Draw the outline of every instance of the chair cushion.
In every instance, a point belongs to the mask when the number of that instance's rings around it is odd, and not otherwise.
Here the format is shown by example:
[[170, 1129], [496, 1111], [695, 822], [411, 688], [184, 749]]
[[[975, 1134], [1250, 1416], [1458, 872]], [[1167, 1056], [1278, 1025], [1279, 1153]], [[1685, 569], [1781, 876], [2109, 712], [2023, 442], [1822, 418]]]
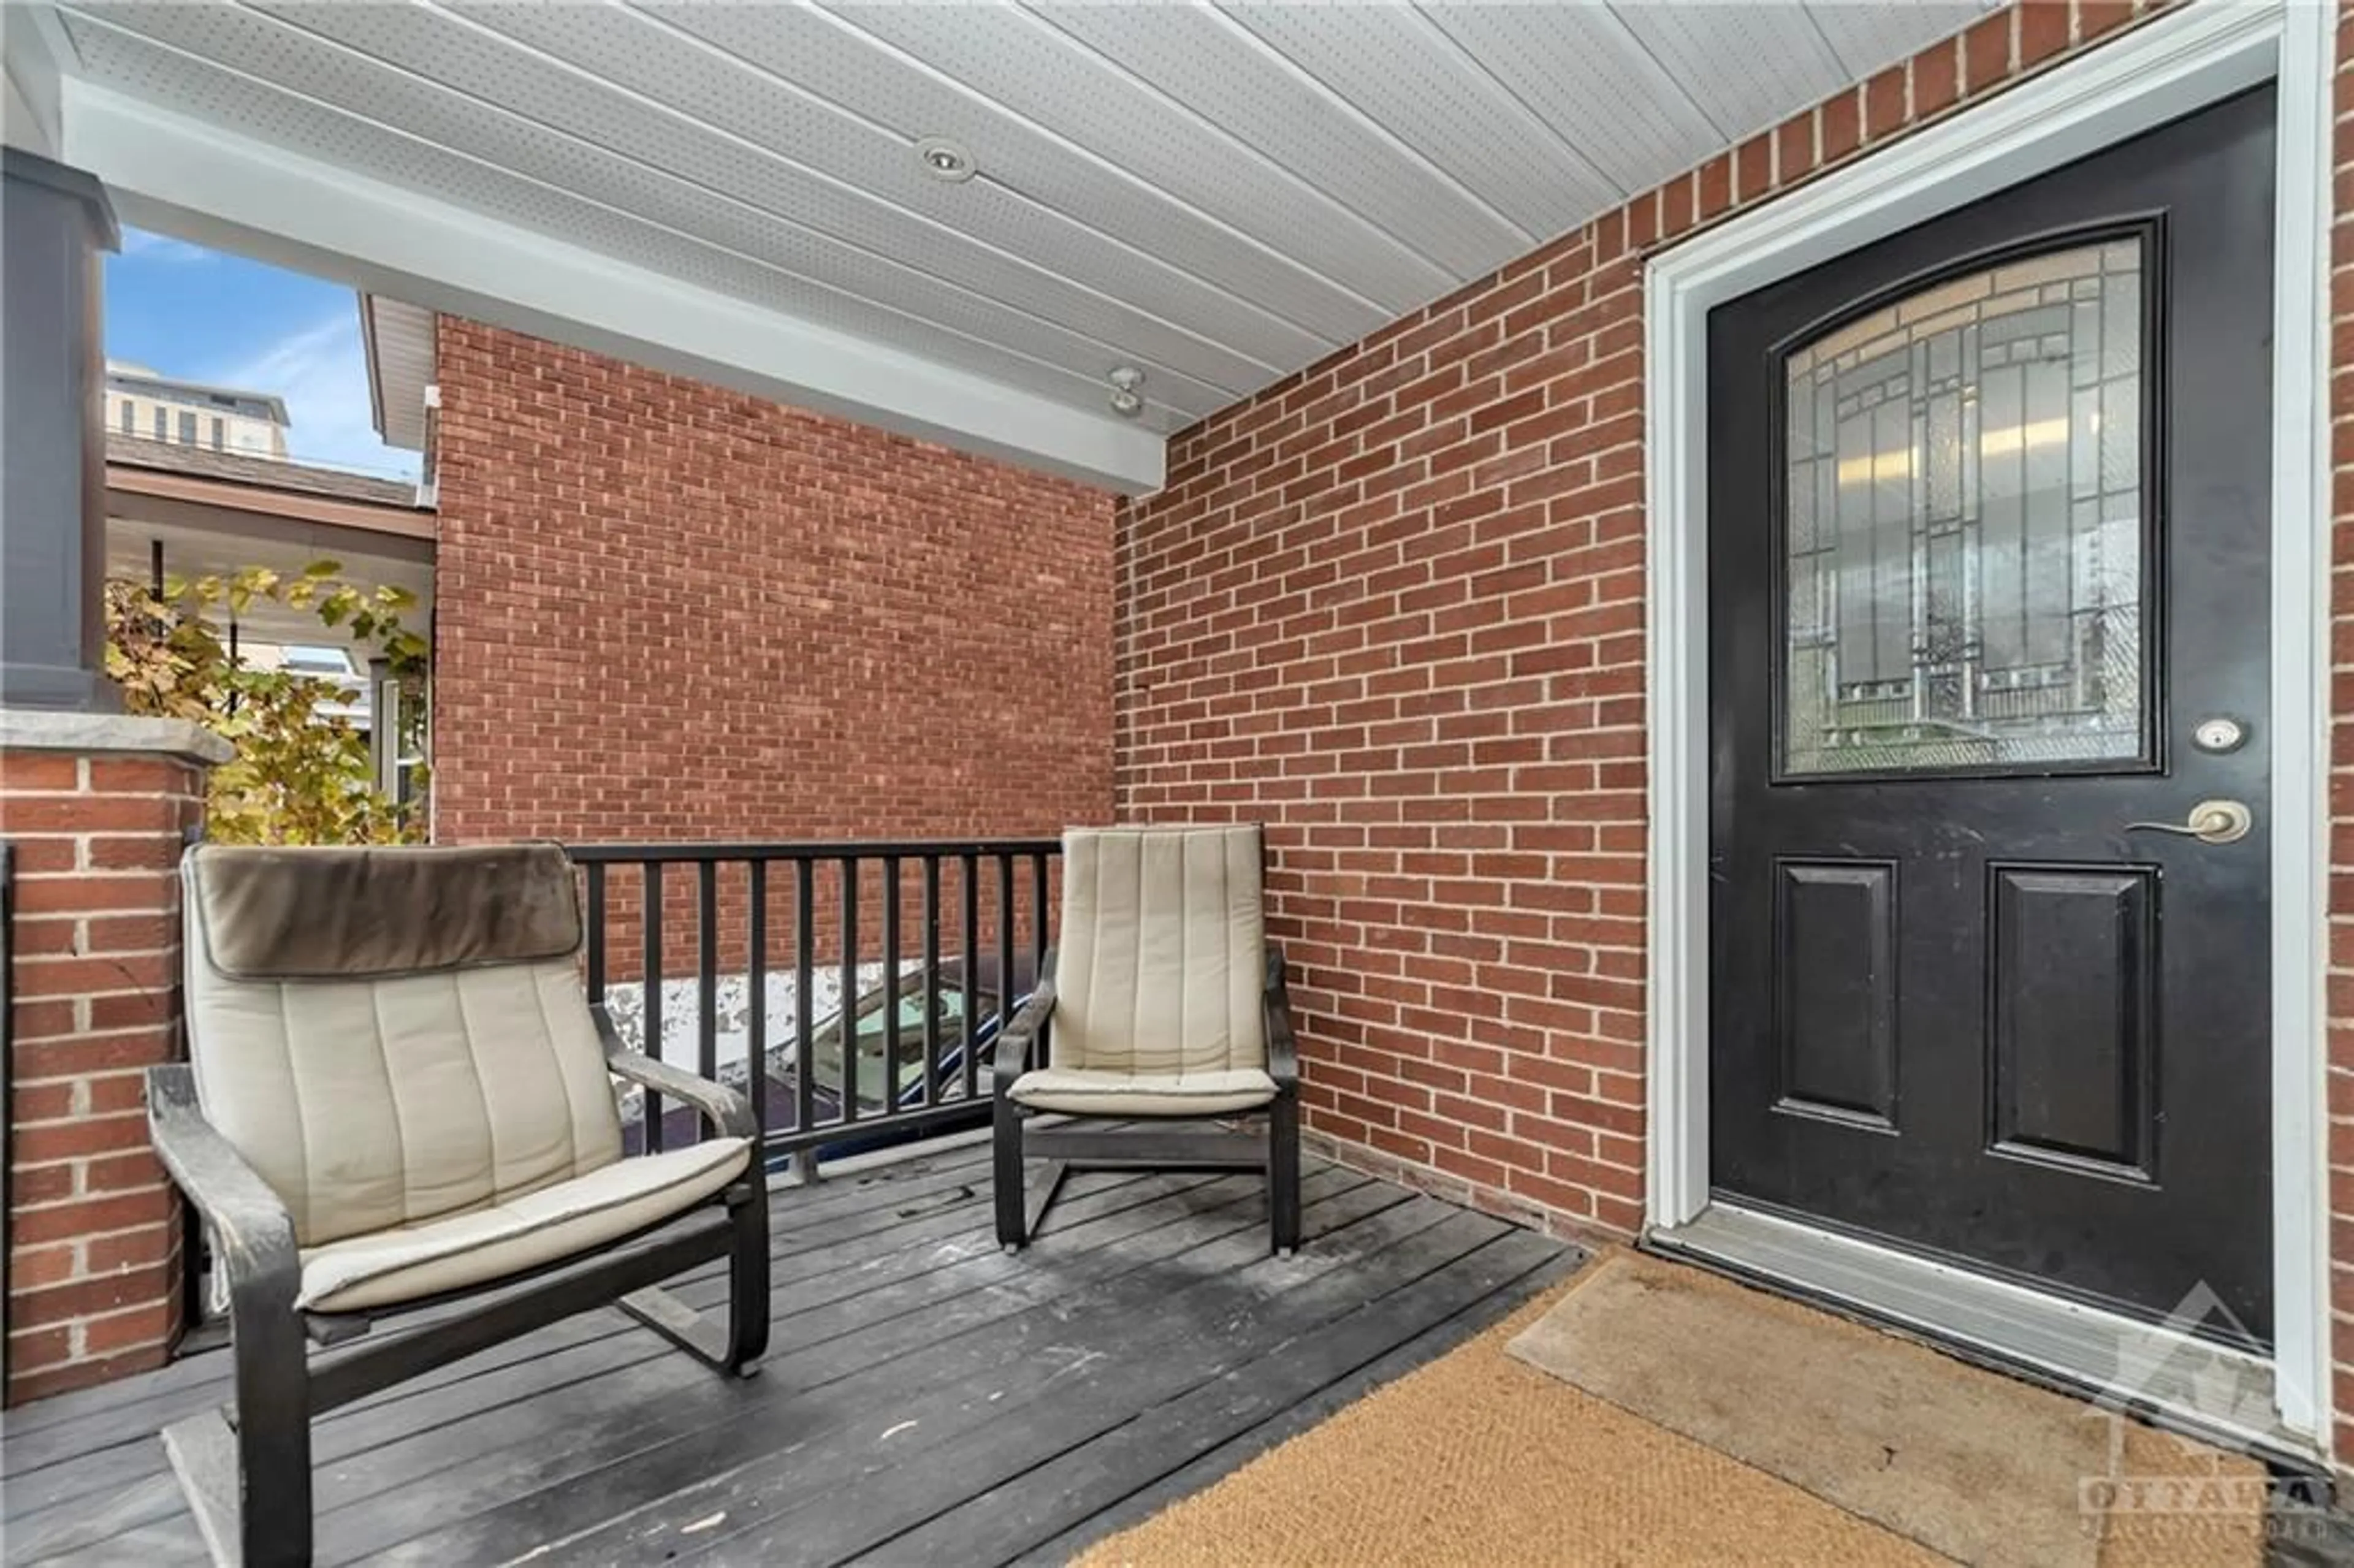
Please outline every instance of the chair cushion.
[[1145, 1077], [1266, 1067], [1263, 1014], [1266, 950], [1262, 912], [1260, 829], [1247, 825], [1074, 829], [1066, 833], [1051, 1065]]
[[1048, 1067], [1025, 1073], [1011, 1086], [1010, 1097], [1029, 1108], [1087, 1116], [1199, 1117], [1246, 1111], [1265, 1105], [1277, 1096], [1277, 1085], [1266, 1072], [1256, 1069], [1225, 1069], [1177, 1074], [1133, 1075], [1085, 1069]]
[[[204, 1114], [286, 1203], [305, 1248], [463, 1214], [591, 1172], [621, 1158], [620, 1130], [611, 1083], [572, 948], [579, 936], [573, 874], [561, 853], [542, 847], [442, 850], [249, 849], [203, 845], [186, 857], [186, 1000], [191, 1056]], [[485, 921], [504, 910], [513, 927]]]
[[622, 1156], [620, 1123], [610, 1078], [577, 969], [569, 959], [342, 982], [231, 980], [192, 958], [186, 977], [192, 1056], [204, 1113], [286, 1202], [305, 1247], [470, 1212], [609, 1165]]
[[451, 1290], [480, 1286], [584, 1253], [680, 1213], [716, 1192], [746, 1170], [750, 1153], [748, 1139], [727, 1137], [655, 1155], [620, 1160], [585, 1175], [460, 1214], [327, 1243], [303, 1251], [298, 1307], [315, 1312], [349, 1311], [413, 1301]]
[[570, 958], [581, 947], [583, 927], [571, 864], [557, 845], [266, 847], [199, 844], [188, 853], [190, 917], [201, 929], [201, 943], [209, 964], [225, 976], [243, 980], [352, 980]]

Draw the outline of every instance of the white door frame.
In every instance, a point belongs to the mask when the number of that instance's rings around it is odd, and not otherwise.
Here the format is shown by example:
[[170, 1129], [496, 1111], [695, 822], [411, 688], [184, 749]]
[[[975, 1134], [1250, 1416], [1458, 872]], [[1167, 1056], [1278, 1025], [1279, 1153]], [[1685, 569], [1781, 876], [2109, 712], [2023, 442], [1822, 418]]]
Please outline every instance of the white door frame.
[[2270, 78], [2279, 80], [2272, 519], [2273, 1120], [2275, 1330], [2274, 1378], [2283, 1425], [2327, 1447], [2330, 1415], [2325, 1011], [2329, 536], [2327, 250], [2334, 5], [2311, 0], [2200, 0], [1657, 256], [1646, 268], [1649, 783], [1649, 1127], [1647, 1224], [1663, 1228], [1688, 1223], [1709, 1204], [1709, 754], [1707, 579], [1707, 314], [1713, 306], [2119, 142]]

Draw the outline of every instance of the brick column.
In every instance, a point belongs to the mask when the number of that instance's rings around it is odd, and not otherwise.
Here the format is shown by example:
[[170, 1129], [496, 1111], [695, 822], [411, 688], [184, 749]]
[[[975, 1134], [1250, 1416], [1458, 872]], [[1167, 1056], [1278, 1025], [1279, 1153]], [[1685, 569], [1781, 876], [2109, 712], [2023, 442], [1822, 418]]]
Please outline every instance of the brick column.
[[205, 768], [229, 755], [221, 740], [183, 721], [0, 709], [0, 831], [16, 853], [12, 932], [5, 1397], [10, 1404], [162, 1364], [183, 1327], [182, 1224], [178, 1199], [147, 1145], [143, 1069], [179, 1054], [181, 1010], [178, 853], [202, 819]]

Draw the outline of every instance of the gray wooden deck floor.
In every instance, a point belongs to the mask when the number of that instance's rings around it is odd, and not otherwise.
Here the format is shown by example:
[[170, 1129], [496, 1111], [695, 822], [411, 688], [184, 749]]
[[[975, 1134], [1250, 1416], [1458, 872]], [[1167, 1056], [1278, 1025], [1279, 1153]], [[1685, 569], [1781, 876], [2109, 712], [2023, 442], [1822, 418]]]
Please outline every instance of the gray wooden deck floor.
[[[1576, 1266], [1574, 1248], [1313, 1160], [1305, 1179], [1307, 1245], [1289, 1262], [1267, 1255], [1263, 1183], [1255, 1176], [1109, 1172], [1073, 1177], [1032, 1249], [1009, 1258], [991, 1241], [985, 1148], [952, 1150], [774, 1197], [774, 1340], [762, 1374], [744, 1383], [721, 1380], [610, 1308], [570, 1319], [322, 1419], [314, 1432], [319, 1560], [454, 1564], [508, 1561], [915, 1563], [1057, 1560], [1210, 1481], [1373, 1387], [1447, 1350]], [[6, 1560], [164, 1563], [202, 1560], [154, 1434], [163, 1424], [225, 1396], [223, 1355], [192, 1355], [158, 1372], [10, 1412], [0, 1433], [0, 1520]], [[725, 1287], [706, 1272], [678, 1287], [695, 1305], [718, 1302]]]

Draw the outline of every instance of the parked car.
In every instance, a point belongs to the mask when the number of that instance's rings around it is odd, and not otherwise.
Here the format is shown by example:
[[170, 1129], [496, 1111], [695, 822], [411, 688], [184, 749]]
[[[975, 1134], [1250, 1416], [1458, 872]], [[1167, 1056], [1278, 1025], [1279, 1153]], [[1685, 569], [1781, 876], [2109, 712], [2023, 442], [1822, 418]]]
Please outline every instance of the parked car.
[[[938, 963], [937, 1103], [966, 1099], [965, 1020], [970, 1012], [975, 1087], [968, 1110], [917, 1125], [846, 1125], [842, 1137], [819, 1146], [820, 1160], [838, 1159], [986, 1122], [990, 1115], [991, 1059], [1001, 1022], [998, 958], [989, 953], [975, 959], [969, 991], [962, 955], [944, 955]], [[880, 1118], [888, 1109], [914, 1109], [925, 1105], [924, 971], [919, 967], [865, 990], [850, 1011], [855, 1051], [859, 1118]], [[822, 1127], [843, 1120], [843, 1016], [838, 1009], [812, 1028], [811, 1055], [816, 1068], [811, 1089], [812, 1126]], [[795, 1042], [789, 1036], [769, 1043], [761, 1075], [764, 1126], [772, 1133], [793, 1130], [800, 1099]], [[701, 1137], [698, 1117], [691, 1107], [668, 1106], [663, 1115], [663, 1147], [681, 1148]], [[1014, 995], [1002, 1016], [1009, 1016], [1027, 1001], [1035, 981], [1035, 956], [1018, 953], [1013, 966]], [[899, 1061], [886, 1064], [887, 1008], [898, 1010]], [[625, 1139], [634, 1148], [637, 1127], [625, 1126]], [[771, 1167], [782, 1166], [784, 1154], [772, 1156]]]

